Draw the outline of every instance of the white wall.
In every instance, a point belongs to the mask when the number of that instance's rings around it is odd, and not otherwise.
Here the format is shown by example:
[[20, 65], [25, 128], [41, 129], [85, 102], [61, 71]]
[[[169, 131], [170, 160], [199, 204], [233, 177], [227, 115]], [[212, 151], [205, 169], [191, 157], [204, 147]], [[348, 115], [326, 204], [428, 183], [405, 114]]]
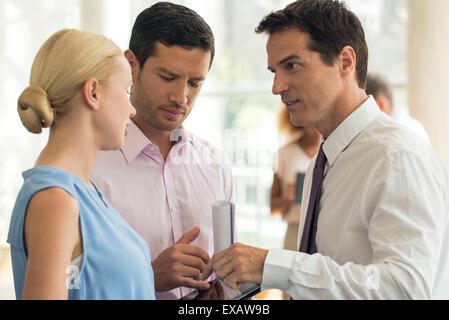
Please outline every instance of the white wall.
[[448, 103], [449, 79], [448, 75], [449, 71], [449, 0], [409, 0], [408, 7], [409, 12], [408, 88], [410, 114], [424, 125], [430, 138], [431, 142], [448, 170], [449, 168], [449, 107]]

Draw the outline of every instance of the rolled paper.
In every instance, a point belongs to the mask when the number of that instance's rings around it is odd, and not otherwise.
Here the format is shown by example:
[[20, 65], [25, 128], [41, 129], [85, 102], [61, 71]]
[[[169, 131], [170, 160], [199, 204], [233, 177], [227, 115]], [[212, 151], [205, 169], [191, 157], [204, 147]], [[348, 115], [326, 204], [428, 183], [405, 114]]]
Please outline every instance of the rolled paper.
[[234, 242], [235, 220], [235, 206], [232, 202], [226, 201], [218, 201], [212, 204], [213, 235], [214, 239], [214, 248], [215, 254], [231, 246]]
[[[212, 204], [212, 215], [213, 229], [214, 249], [214, 253], [217, 253], [225, 249], [226, 249], [234, 243], [235, 225], [235, 206], [232, 202], [226, 201], [217, 201]], [[211, 275], [212, 269], [212, 259], [203, 271], [201, 275], [201, 280], [203, 281], [207, 279]], [[216, 278], [213, 274], [211, 278]]]

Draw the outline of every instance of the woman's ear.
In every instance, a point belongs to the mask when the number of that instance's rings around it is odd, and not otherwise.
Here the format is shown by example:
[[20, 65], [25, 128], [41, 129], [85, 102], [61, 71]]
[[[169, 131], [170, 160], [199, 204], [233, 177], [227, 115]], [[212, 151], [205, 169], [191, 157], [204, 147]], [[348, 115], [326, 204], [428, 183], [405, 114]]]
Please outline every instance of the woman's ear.
[[100, 106], [99, 101], [100, 92], [99, 91], [100, 86], [98, 81], [95, 79], [90, 79], [85, 82], [85, 83], [83, 87], [83, 95], [86, 102], [88, 106], [94, 110], [99, 110]]

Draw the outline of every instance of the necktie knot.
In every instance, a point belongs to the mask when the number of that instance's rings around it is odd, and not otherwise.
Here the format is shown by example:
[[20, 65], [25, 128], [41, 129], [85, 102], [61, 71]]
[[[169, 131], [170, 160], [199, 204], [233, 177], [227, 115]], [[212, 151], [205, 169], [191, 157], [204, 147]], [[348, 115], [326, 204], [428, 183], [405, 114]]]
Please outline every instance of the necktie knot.
[[325, 165], [327, 161], [326, 155], [324, 153], [323, 146], [324, 142], [323, 142], [320, 147], [317, 157], [316, 162], [316, 167], [323, 168], [325, 168]]

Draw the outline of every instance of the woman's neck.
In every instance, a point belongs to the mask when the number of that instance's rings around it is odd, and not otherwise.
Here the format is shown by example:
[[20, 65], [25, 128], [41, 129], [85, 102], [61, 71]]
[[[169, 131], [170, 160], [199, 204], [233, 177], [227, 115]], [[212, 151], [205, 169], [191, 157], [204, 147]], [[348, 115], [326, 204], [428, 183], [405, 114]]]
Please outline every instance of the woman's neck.
[[95, 146], [95, 142], [91, 133], [83, 128], [78, 128], [74, 131], [68, 126], [62, 126], [51, 129], [49, 140], [47, 144], [40, 154], [35, 164], [37, 166], [48, 165], [57, 167], [65, 171], [69, 171], [83, 180], [87, 185], [92, 187], [89, 179], [91, 170], [93, 166], [99, 148]]

